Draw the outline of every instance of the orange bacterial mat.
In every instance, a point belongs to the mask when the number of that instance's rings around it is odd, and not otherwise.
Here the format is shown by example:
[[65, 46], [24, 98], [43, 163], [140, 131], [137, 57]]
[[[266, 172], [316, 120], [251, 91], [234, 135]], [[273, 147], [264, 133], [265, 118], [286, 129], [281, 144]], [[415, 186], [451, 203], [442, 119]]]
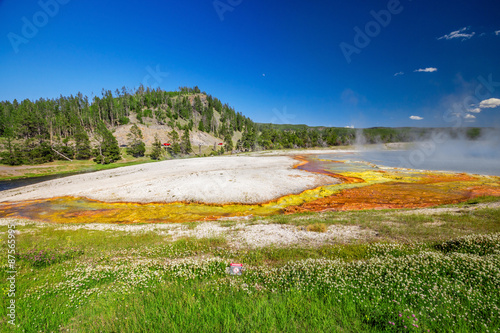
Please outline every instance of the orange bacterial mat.
[[65, 197], [0, 204], [0, 218], [23, 218], [58, 223], [133, 223], [182, 222], [209, 220], [247, 216], [264, 216], [302, 212], [373, 209], [408, 208], [424, 207], [461, 202], [474, 197], [486, 195], [500, 196], [500, 177], [471, 175], [460, 173], [425, 172], [388, 168], [382, 169], [370, 163], [325, 160], [309, 156], [296, 156], [300, 162], [294, 167], [304, 171], [325, 174], [338, 179], [342, 183], [318, 187], [298, 194], [292, 194], [263, 204], [233, 204], [221, 205], [179, 202], [171, 203], [108, 203], [83, 198]]

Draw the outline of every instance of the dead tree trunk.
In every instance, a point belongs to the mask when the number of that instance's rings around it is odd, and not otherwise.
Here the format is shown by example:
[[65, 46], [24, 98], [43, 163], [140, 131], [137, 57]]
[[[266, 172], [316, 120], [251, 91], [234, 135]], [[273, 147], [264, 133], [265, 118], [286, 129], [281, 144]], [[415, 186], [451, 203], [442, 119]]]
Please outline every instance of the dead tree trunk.
[[59, 155], [66, 159], [70, 161], [72, 161], [72, 160], [63, 154], [59, 152], [55, 149], [52, 147], [51, 148], [52, 150]]

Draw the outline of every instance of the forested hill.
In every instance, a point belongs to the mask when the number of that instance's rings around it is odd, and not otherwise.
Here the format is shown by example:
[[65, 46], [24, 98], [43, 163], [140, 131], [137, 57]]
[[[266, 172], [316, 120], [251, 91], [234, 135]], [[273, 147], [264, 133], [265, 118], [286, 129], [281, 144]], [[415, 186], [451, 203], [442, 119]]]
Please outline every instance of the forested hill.
[[[154, 160], [191, 154], [210, 155], [232, 152], [268, 149], [322, 147], [367, 143], [412, 141], [427, 137], [434, 129], [416, 128], [382, 128], [359, 129], [332, 127], [311, 127], [304, 125], [257, 124], [228, 105], [197, 88], [180, 87], [178, 91], [145, 88], [141, 85], [137, 90], [131, 91], [125, 88], [115, 91], [103, 90], [101, 96], [90, 99], [80, 93], [75, 96], [47, 99], [0, 102], [0, 163], [13, 165], [45, 163], [55, 160], [93, 159], [97, 163], [107, 164], [119, 160], [124, 153], [134, 157], [149, 156]], [[470, 138], [478, 137], [481, 131], [477, 128], [461, 129]]]
[[157, 143], [165, 140], [171, 143], [168, 153], [172, 155], [187, 154], [192, 153], [191, 136], [197, 134], [200, 144], [211, 145], [216, 141], [225, 142], [221, 148], [217, 147], [217, 153], [233, 150], [236, 139], [243, 139], [238, 143], [242, 149], [251, 147], [245, 141], [246, 137], [254, 137], [255, 125], [251, 120], [218, 99], [201, 92], [197, 87], [191, 88], [184, 87], [175, 92], [140, 87], [135, 91], [130, 91], [123, 87], [121, 91], [102, 90], [102, 97], [95, 97], [91, 100], [80, 93], [75, 96], [47, 99], [0, 102], [0, 135], [3, 145], [2, 162], [8, 164], [41, 163], [64, 158], [88, 159], [94, 157], [98, 163], [110, 163], [120, 158], [117, 135], [123, 127], [131, 129], [126, 136], [129, 154], [141, 156], [145, 153], [143, 130], [153, 128], [157, 139], [147, 141]]

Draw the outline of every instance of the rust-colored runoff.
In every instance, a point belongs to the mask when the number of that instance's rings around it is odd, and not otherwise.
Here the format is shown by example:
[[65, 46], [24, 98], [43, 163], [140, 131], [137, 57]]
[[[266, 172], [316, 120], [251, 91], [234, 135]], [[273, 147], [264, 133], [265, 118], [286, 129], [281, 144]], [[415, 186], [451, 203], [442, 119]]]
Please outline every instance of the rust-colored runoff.
[[317, 159], [313, 156], [295, 156], [299, 162], [295, 168], [309, 172], [325, 174], [338, 179], [342, 183], [323, 186], [296, 194], [291, 194], [272, 201], [259, 204], [230, 203], [217, 205], [213, 204], [182, 202], [166, 203], [114, 203], [71, 197], [65, 197], [0, 204], [0, 217], [24, 218], [57, 223], [129, 223], [184, 222], [210, 220], [216, 220], [222, 217], [255, 216], [265, 216], [285, 213], [348, 210], [414, 208], [461, 202], [474, 197], [486, 195], [500, 196], [500, 177], [432, 172], [418, 172], [413, 170], [389, 169], [383, 170], [372, 164], [355, 163]]

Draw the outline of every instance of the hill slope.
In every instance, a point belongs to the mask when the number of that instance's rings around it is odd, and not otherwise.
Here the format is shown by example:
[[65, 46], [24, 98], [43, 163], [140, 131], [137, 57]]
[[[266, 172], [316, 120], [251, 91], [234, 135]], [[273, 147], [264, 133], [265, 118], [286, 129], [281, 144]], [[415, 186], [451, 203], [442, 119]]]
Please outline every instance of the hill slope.
[[[404, 142], [428, 138], [433, 131], [444, 131], [453, 136], [473, 139], [481, 136], [481, 128], [443, 129], [407, 128], [386, 128], [382, 127], [362, 129], [298, 125], [257, 124], [218, 99], [201, 91], [198, 87], [190, 88], [182, 87], [176, 92], [141, 87], [132, 92], [124, 87], [114, 92], [102, 90], [102, 97], [94, 97], [91, 101], [80, 93], [75, 96], [63, 97], [47, 100], [42, 98], [36, 101], [24, 100], [20, 104], [17, 100], [0, 102], [0, 138], [3, 148], [0, 154], [2, 163], [11, 165], [44, 163], [59, 159], [88, 159], [92, 157], [99, 163], [110, 163], [120, 159], [120, 146], [128, 148], [128, 153], [135, 157], [142, 156], [156, 145], [157, 153], [161, 143], [170, 143], [172, 148], [167, 151], [174, 156], [182, 154], [221, 154], [225, 152], [289, 148], [306, 148], [371, 143]], [[166, 155], [153, 153], [152, 158], [158, 159]]]
[[[57, 159], [68, 158], [87, 159], [92, 156], [101, 155], [100, 162], [111, 162], [120, 156], [116, 150], [108, 156], [104, 156], [116, 145], [125, 146], [136, 145], [141, 141], [147, 146], [152, 146], [156, 138], [162, 143], [181, 144], [180, 152], [187, 154], [195, 151], [199, 154], [203, 147], [204, 153], [231, 151], [239, 138], [243, 137], [243, 132], [255, 132], [253, 122], [216, 98], [200, 92], [198, 88], [181, 88], [176, 93], [141, 87], [134, 92], [126, 90], [112, 92], [103, 90], [102, 97], [94, 97], [92, 102], [81, 94], [49, 100], [41, 99], [35, 101], [25, 100], [20, 103], [16, 100], [0, 102], [0, 135], [3, 145], [2, 162], [10, 165], [43, 163]], [[219, 143], [224, 143], [222, 151]]]

